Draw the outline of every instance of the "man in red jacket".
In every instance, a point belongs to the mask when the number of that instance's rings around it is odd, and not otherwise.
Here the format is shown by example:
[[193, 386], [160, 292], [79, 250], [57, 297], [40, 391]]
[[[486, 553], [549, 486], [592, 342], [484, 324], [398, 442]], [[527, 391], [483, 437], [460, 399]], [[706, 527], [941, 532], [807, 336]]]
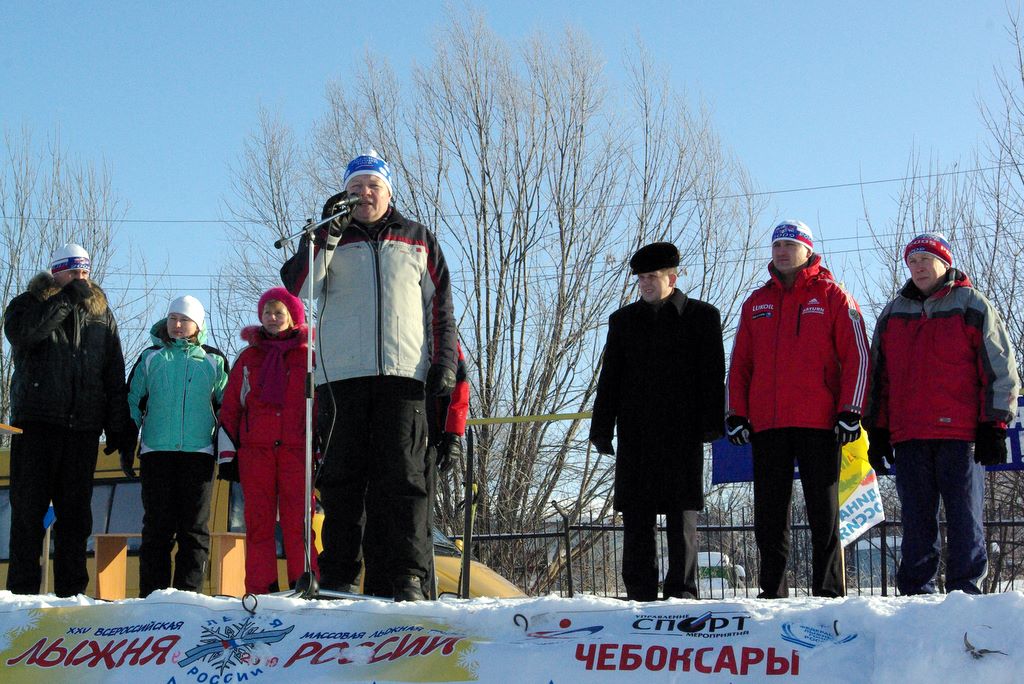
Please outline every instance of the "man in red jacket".
[[988, 568], [983, 523], [984, 466], [1002, 464], [1007, 458], [1006, 425], [1013, 420], [1021, 387], [1012, 345], [1003, 322], [988, 300], [974, 288], [966, 274], [952, 267], [952, 254], [948, 242], [938, 232], [915, 236], [903, 253], [911, 276], [896, 298], [886, 306], [877, 322], [872, 343], [873, 383], [865, 422], [870, 436], [869, 459], [877, 472], [887, 473], [887, 462], [895, 464], [897, 489], [901, 503], [903, 531], [901, 561], [897, 574], [897, 587], [902, 594], [935, 593], [941, 545], [937, 516], [940, 496], [945, 506], [949, 555], [946, 570], [946, 589], [978, 594]]
[[814, 251], [811, 230], [801, 221], [783, 221], [772, 231], [771, 279], [744, 302], [730, 366], [726, 433], [733, 445], [752, 443], [754, 467], [755, 535], [761, 559], [759, 598], [783, 598], [789, 596], [786, 574], [790, 539], [789, 528], [794, 463], [798, 464], [812, 538], [812, 593], [817, 596], [836, 597], [846, 595], [838, 523], [838, 481], [841, 446], [858, 438], [867, 385], [869, 352], [864, 324], [857, 303], [833, 278]]

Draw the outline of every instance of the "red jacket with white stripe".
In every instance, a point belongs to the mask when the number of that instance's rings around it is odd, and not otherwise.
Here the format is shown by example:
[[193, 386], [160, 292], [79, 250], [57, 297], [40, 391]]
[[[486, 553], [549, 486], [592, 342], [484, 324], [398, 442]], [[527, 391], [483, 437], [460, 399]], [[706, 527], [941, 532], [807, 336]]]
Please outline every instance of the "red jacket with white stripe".
[[770, 266], [771, 279], [744, 302], [731, 360], [728, 388], [728, 414], [748, 417], [755, 432], [788, 427], [833, 429], [837, 414], [843, 410], [863, 414], [869, 371], [869, 351], [864, 323], [857, 303], [821, 264], [821, 255], [812, 255], [806, 267], [798, 271], [792, 288], [785, 288], [774, 268]]
[[885, 307], [875, 327], [872, 345], [873, 379], [865, 425], [888, 429], [893, 443], [916, 439], [944, 439], [974, 441], [977, 424], [985, 422], [1005, 424], [1013, 421], [1021, 386], [1012, 345], [1001, 318], [986, 298], [974, 289], [967, 275], [950, 268], [945, 283], [927, 298], [910, 280], [894, 300]]

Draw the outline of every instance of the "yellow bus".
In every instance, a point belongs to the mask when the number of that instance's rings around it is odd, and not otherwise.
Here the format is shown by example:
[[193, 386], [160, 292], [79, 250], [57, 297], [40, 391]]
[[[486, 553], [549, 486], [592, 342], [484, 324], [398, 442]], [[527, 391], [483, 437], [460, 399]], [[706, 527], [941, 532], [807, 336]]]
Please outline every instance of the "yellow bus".
[[[93, 534], [126, 535], [127, 559], [124, 596], [138, 597], [138, 553], [143, 516], [140, 481], [125, 478], [121, 469], [118, 454], [105, 455], [101, 444], [95, 476], [92, 500]], [[244, 532], [241, 489], [238, 484], [217, 480], [213, 489], [210, 525], [211, 534]], [[438, 530], [433, 529], [436, 588], [437, 595], [458, 594], [462, 560], [460, 549]], [[0, 588], [6, 587], [9, 557], [10, 511], [10, 449], [0, 449]], [[525, 597], [524, 593], [512, 583], [483, 564], [472, 560], [470, 596]], [[212, 557], [207, 569], [203, 593], [214, 594], [216, 585], [213, 576], [214, 563]], [[279, 536], [278, 543], [279, 586], [288, 587], [287, 576]], [[96, 565], [90, 561], [90, 582], [86, 594], [98, 597]], [[319, 530], [324, 515], [318, 511], [313, 523], [319, 549]], [[52, 565], [48, 564], [49, 569], [45, 587], [52, 592]], [[88, 554], [94, 555], [95, 537], [89, 537]]]

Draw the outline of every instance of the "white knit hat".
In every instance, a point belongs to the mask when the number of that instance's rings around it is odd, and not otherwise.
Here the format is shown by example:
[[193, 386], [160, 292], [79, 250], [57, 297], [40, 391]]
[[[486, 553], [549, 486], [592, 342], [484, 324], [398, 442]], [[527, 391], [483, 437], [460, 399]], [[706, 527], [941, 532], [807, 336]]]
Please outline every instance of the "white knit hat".
[[174, 313], [186, 316], [196, 323], [197, 327], [201, 330], [203, 329], [205, 320], [205, 310], [201, 302], [196, 298], [190, 295], [185, 295], [177, 298], [170, 302], [167, 312], [167, 315]]
[[52, 274], [67, 270], [83, 270], [89, 272], [91, 264], [89, 253], [81, 246], [74, 243], [67, 243], [55, 251], [52, 256], [50, 270]]

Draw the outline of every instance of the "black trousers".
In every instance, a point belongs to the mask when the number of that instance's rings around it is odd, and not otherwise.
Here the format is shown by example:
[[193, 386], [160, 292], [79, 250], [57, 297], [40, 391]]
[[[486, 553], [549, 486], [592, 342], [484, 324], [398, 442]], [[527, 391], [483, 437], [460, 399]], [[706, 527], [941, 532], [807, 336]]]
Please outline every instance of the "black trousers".
[[426, 479], [427, 435], [423, 383], [411, 378], [385, 376], [348, 379], [331, 383], [331, 392], [320, 391], [320, 409], [330, 414], [331, 395], [336, 405], [335, 418], [318, 481], [325, 516], [322, 530], [323, 552], [319, 558], [322, 587], [329, 588], [355, 583], [361, 568], [365, 499], [369, 487], [374, 494], [374, 506], [370, 507], [371, 515], [380, 515], [388, 559], [387, 575], [391, 578], [410, 575], [426, 579], [431, 553], [431, 543], [428, 525], [429, 499]]
[[[622, 575], [629, 600], [652, 601], [658, 598], [658, 587], [659, 571], [657, 557], [657, 513], [650, 511], [624, 511], [622, 513], [624, 528], [623, 545]], [[699, 598], [697, 551], [697, 511], [685, 510], [665, 514], [668, 555], [668, 568], [663, 587], [664, 598]]]
[[790, 546], [791, 508], [794, 464], [798, 465], [811, 534], [812, 550], [812, 594], [816, 596], [837, 597], [846, 594], [839, 533], [838, 482], [840, 467], [840, 449], [833, 432], [828, 430], [797, 428], [784, 428], [754, 433], [752, 440], [754, 475], [754, 514], [755, 536], [761, 560], [759, 580], [761, 598], [784, 598], [790, 595], [786, 572]]
[[99, 433], [76, 432], [49, 425], [23, 425], [24, 433], [11, 437], [11, 452], [10, 505], [11, 509], [10, 554], [7, 589], [16, 594], [38, 594], [41, 587], [41, 558], [44, 533], [43, 520], [52, 499], [56, 518], [53, 527], [54, 549], [54, 592], [62, 597], [85, 593], [89, 580], [86, 558], [88, 538], [92, 531], [91, 499], [98, 447]]
[[[140, 455], [140, 473], [142, 489], [143, 515], [142, 541], [139, 553], [139, 578], [140, 596], [144, 597], [153, 591], [172, 587], [176, 589], [198, 592], [202, 590], [209, 553], [209, 521], [215, 461], [214, 455], [202, 453], [153, 451]], [[173, 582], [171, 571], [171, 552], [176, 542], [178, 547], [174, 557]]]
[[[383, 528], [387, 523], [387, 517], [382, 507], [382, 499], [370, 488], [367, 493], [365, 502], [366, 518], [362, 548], [364, 568], [363, 585], [363, 593], [374, 596], [389, 597], [393, 595], [392, 583], [395, 578], [389, 575], [389, 569], [392, 565], [386, 544], [387, 530]], [[427, 525], [432, 534], [437, 480], [436, 451], [435, 447], [428, 447], [425, 476], [428, 488], [428, 518]], [[433, 545], [431, 541], [431, 556], [428, 563], [428, 570], [423, 587], [427, 598], [436, 598], [432, 591], [435, 580], [433, 569]]]

